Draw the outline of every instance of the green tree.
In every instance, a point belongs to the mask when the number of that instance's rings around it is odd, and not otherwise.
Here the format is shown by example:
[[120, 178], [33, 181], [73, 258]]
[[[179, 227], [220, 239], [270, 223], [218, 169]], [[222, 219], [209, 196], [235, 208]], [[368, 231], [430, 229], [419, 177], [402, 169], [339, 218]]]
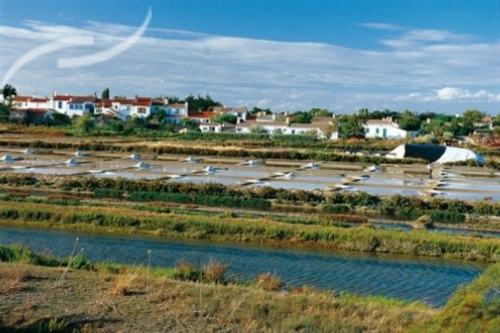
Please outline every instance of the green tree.
[[231, 123], [236, 124], [237, 120], [237, 116], [233, 115], [226, 113], [221, 113], [212, 118], [212, 122], [222, 124], [223, 122], [227, 122]]
[[188, 118], [184, 119], [183, 118], [183, 123], [185, 127], [189, 130], [198, 130], [199, 128], [199, 123], [192, 119]]
[[163, 123], [163, 122], [167, 116], [166, 111], [162, 109], [155, 112], [155, 113], [150, 116], [152, 121], [157, 124], [159, 124]]
[[85, 114], [80, 117], [78, 117], [75, 124], [75, 128], [78, 134], [83, 135], [90, 134], [92, 131], [94, 127], [94, 123], [92, 119], [90, 114]]
[[358, 110], [358, 116], [361, 121], [365, 121], [369, 119], [370, 114], [368, 109], [366, 108], [362, 108]]
[[421, 124], [421, 120], [410, 112], [406, 110], [403, 114], [399, 120], [399, 127], [404, 130], [411, 131], [416, 131], [420, 129]]
[[364, 129], [362, 125], [363, 123], [360, 118], [356, 115], [343, 115], [337, 124], [337, 127], [340, 128], [340, 132], [343, 138], [364, 137]]
[[10, 112], [12, 108], [12, 101], [9, 97], [4, 103], [0, 103], [0, 121], [4, 122], [8, 121], [10, 116]]
[[67, 115], [59, 113], [53, 113], [50, 118], [48, 125], [57, 126], [63, 126], [71, 124], [71, 120]]
[[104, 99], [109, 99], [110, 97], [110, 90], [109, 88], [105, 88], [102, 92], [101, 94], [101, 98]]
[[481, 121], [484, 116], [484, 113], [478, 110], [474, 109], [469, 109], [464, 112], [464, 117], [465, 121], [469, 121], [469, 122], [473, 123]]
[[291, 116], [290, 121], [292, 123], [310, 123], [312, 119], [312, 117], [311, 113], [302, 111], [298, 111]]
[[13, 96], [17, 96], [17, 92], [16, 88], [9, 84], [5, 84], [3, 88], [2, 89], [3, 98], [6, 100]]
[[212, 110], [216, 106], [223, 106], [220, 102], [213, 99], [208, 94], [204, 96], [199, 95], [196, 97], [192, 95], [190, 95], [185, 99], [188, 104], [189, 111], [201, 111]]
[[[182, 102], [182, 101], [178, 96], [170, 95], [171, 96], [166, 96], [163, 98], [167, 99], [169, 104], [172, 104]], [[162, 98], [161, 96], [160, 98]]]
[[315, 108], [311, 108], [309, 112], [313, 117], [331, 117], [332, 115], [332, 113], [327, 109]]

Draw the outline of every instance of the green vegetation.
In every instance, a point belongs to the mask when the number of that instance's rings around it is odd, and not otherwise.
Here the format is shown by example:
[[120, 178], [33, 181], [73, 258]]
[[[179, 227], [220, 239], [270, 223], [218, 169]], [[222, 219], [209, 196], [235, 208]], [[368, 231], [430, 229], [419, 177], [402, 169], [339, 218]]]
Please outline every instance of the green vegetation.
[[428, 324], [417, 323], [408, 331], [413, 332], [469, 332], [498, 332], [500, 328], [500, 264], [495, 264], [489, 266], [483, 274], [476, 280], [468, 286], [460, 288], [450, 300], [440, 315], [436, 317], [436, 320]]
[[300, 246], [311, 246], [334, 250], [344, 250], [364, 252], [375, 252], [419, 255], [483, 261], [500, 261], [500, 240], [441, 234], [424, 231], [409, 232], [396, 230], [380, 230], [363, 227], [355, 228], [315, 225], [293, 224], [273, 221], [268, 219], [250, 220], [242, 218], [222, 217], [215, 219], [211, 216], [177, 214], [173, 213], [167, 214], [144, 211], [140, 216], [135, 210], [119, 207], [59, 206], [55, 205], [24, 203], [18, 202], [14, 207], [7, 202], [0, 202], [0, 219], [5, 223], [24, 223], [48, 227], [84, 229], [120, 232], [129, 232], [133, 227], [134, 233], [154, 234], [160, 236], [260, 243], [271, 243]]

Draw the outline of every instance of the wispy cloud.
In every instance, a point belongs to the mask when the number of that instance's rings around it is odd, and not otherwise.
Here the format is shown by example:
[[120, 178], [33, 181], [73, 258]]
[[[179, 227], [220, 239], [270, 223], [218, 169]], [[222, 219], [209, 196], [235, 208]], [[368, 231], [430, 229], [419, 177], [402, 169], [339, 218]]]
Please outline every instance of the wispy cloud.
[[377, 22], [365, 22], [367, 23], [362, 23], [358, 25], [360, 26], [377, 30], [396, 31], [400, 30], [405, 29], [404, 27], [397, 25], [387, 23]]
[[[89, 93], [110, 87], [115, 94], [180, 95], [209, 93], [227, 104], [259, 105], [273, 108], [293, 110], [318, 106], [351, 111], [359, 107], [380, 108], [430, 108], [434, 106], [451, 111], [465, 101], [474, 101], [494, 113], [500, 86], [500, 41], [477, 43], [474, 37], [446, 31], [410, 29], [383, 23], [364, 23], [369, 28], [385, 30], [393, 36], [382, 41], [390, 47], [379, 49], [357, 49], [321, 43], [287, 42], [211, 35], [196, 32], [162, 29], [149, 29], [133, 48], [107, 62], [79, 69], [57, 69], [57, 57], [84, 56], [110, 47], [121, 41], [138, 28], [133, 27], [95, 22], [90, 22], [84, 27], [54, 25], [30, 20], [22, 27], [0, 26], [0, 40], [3, 50], [0, 54], [0, 75], [4, 74], [10, 64], [34, 47], [58, 38], [77, 36], [93, 36], [96, 45], [61, 50], [57, 55], [46, 55], [19, 71], [12, 81], [21, 93], [47, 94], [54, 90], [62, 92]], [[477, 97], [440, 99], [437, 91], [445, 87], [461, 87]]]

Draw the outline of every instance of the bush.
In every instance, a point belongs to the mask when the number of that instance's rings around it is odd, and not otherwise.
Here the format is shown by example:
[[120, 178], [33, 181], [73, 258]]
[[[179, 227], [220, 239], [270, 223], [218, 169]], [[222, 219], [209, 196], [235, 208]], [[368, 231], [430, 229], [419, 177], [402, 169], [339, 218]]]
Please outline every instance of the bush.
[[350, 212], [350, 208], [348, 205], [342, 204], [327, 204], [322, 207], [322, 210], [324, 213], [337, 214], [347, 213]]
[[265, 273], [257, 276], [257, 285], [263, 289], [267, 291], [277, 291], [281, 289], [284, 285], [284, 284], [280, 278], [275, 275], [271, 273]]
[[450, 223], [464, 223], [466, 218], [464, 214], [459, 213], [450, 211], [430, 211], [429, 214], [430, 217], [433, 222]]
[[203, 273], [200, 269], [189, 263], [184, 261], [181, 261], [175, 268], [173, 274], [173, 278], [176, 279], [184, 281], [201, 281], [203, 278]]
[[203, 269], [204, 280], [207, 282], [217, 284], [224, 283], [225, 281], [225, 274], [227, 269], [227, 265], [221, 263], [216, 260], [211, 260]]

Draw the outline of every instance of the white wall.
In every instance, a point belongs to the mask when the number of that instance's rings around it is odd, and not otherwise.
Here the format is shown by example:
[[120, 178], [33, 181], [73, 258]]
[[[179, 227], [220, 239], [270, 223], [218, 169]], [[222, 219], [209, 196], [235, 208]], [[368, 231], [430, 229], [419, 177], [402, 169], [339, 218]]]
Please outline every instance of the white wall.
[[365, 129], [365, 138], [377, 138], [398, 139], [403, 139], [407, 138], [409, 132], [408, 131], [397, 128], [392, 125], [388, 124], [378, 124], [374, 125], [362, 125]]

